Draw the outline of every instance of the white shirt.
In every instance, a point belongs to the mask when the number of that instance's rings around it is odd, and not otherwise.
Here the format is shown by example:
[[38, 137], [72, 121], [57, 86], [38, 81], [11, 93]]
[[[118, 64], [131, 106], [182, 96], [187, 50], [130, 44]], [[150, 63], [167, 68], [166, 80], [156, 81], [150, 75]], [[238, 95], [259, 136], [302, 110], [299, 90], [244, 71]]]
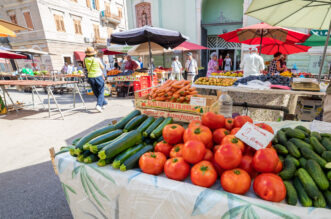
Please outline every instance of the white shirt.
[[192, 58], [191, 60], [187, 60], [185, 65], [185, 69], [186, 68], [188, 69], [188, 73], [195, 74], [197, 74], [196, 70], [197, 68], [197, 64], [196, 60]]
[[68, 65], [67, 70], [66, 74], [67, 73], [68, 74], [72, 74], [74, 70], [74, 67], [72, 65]]
[[172, 72], [175, 73], [181, 73], [181, 70], [182, 66], [180, 62], [181, 61], [173, 61], [171, 66], [172, 68]]
[[241, 69], [243, 69], [244, 75], [244, 77], [246, 77], [250, 75], [260, 75], [261, 69], [262, 71], [265, 67], [263, 58], [259, 55], [255, 53], [253, 53], [245, 56], [243, 61], [240, 65]]

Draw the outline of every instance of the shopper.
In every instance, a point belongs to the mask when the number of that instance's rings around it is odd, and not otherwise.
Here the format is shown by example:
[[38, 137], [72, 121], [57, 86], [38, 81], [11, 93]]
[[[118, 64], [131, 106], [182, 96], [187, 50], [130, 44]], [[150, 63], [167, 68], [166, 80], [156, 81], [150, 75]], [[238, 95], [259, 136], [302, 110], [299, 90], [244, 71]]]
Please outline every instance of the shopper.
[[86, 67], [88, 74], [88, 81], [91, 86], [92, 90], [94, 94], [97, 98], [97, 102], [96, 109], [97, 111], [102, 112], [105, 107], [108, 103], [105, 101], [104, 96], [104, 84], [105, 86], [103, 72], [104, 67], [101, 62], [100, 59], [95, 57], [96, 52], [93, 47], [87, 47], [86, 51], [85, 52], [86, 56], [84, 60], [84, 64]]
[[74, 67], [72, 63], [70, 63], [67, 67], [66, 75], [67, 74], [72, 74], [74, 71]]
[[104, 55], [102, 51], [100, 51], [97, 53], [97, 57], [101, 60], [100, 61], [104, 68], [102, 70], [104, 77], [108, 77], [107, 76], [106, 64], [103, 59], [103, 55]]
[[182, 80], [182, 73], [181, 75], [182, 69], [182, 65], [180, 61], [179, 60], [178, 56], [174, 56], [176, 57], [173, 57], [172, 66], [171, 64], [172, 70], [170, 79], [172, 80], [176, 79], [178, 80]]
[[65, 62], [63, 68], [62, 66], [61, 72], [64, 74], [66, 74], [68, 69], [68, 64], [69, 63]]
[[208, 64], [207, 77], [210, 77], [211, 75], [211, 73], [218, 71], [219, 68], [219, 64], [217, 58], [217, 54], [218, 53], [214, 52], [210, 55], [210, 60]]
[[229, 54], [227, 54], [225, 59], [224, 60], [224, 71], [230, 71], [232, 66], [232, 61]]
[[272, 75], [276, 75], [283, 71], [284, 71], [285, 68], [282, 68], [281, 65], [280, 59], [282, 54], [278, 52], [274, 54], [274, 59], [270, 62], [268, 74]]
[[114, 69], [118, 69], [119, 71], [120, 67], [118, 61], [118, 60], [116, 57], [114, 60]]
[[138, 67], [138, 63], [137, 65], [136, 61], [132, 60], [131, 56], [129, 55], [125, 58], [127, 58], [127, 61], [125, 63], [125, 70], [135, 71]]
[[243, 69], [244, 77], [246, 77], [250, 75], [260, 75], [264, 69], [265, 67], [263, 58], [259, 55], [256, 53], [258, 52], [257, 48], [252, 48], [250, 51], [250, 53], [246, 55], [243, 61], [240, 65], [240, 68]]
[[219, 71], [220, 70], [224, 69], [223, 68], [223, 64], [224, 60], [222, 55], [221, 54], [218, 60]]
[[143, 67], [143, 62], [142, 57], [139, 57], [138, 60], [140, 65], [140, 69], [144, 68]]
[[187, 73], [187, 80], [194, 82], [194, 79], [195, 77], [198, 73], [198, 68], [196, 60], [194, 59], [191, 52], [190, 51], [187, 55], [187, 60], [185, 65], [185, 69]]

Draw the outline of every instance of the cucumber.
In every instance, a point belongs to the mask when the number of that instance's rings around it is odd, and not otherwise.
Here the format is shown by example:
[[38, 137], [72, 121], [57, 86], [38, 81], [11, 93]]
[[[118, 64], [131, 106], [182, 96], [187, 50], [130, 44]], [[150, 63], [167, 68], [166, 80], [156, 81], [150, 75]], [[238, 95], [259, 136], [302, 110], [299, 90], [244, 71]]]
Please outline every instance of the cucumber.
[[83, 153], [82, 153], [79, 155], [78, 155], [76, 159], [78, 160], [76, 161], [83, 162], [84, 161], [84, 157], [85, 158], [91, 154], [91, 152], [89, 151], [83, 151]]
[[272, 144], [274, 145], [279, 143], [276, 135], [275, 135], [273, 139], [272, 140]]
[[144, 147], [144, 144], [140, 144], [129, 148], [125, 151], [116, 156], [112, 164], [112, 167], [115, 168], [119, 168], [123, 162], [131, 156], [136, 153], [142, 148]]
[[279, 154], [288, 154], [288, 151], [286, 147], [280, 144], [276, 144], [272, 146], [276, 149], [276, 150], [278, 153]]
[[316, 137], [310, 137], [310, 142], [313, 147], [314, 151], [315, 151], [319, 154], [321, 154], [325, 151], [326, 151], [325, 147], [322, 145]]
[[283, 163], [285, 159], [283, 155], [279, 154], [281, 155], [278, 155], [278, 156], [282, 163]]
[[297, 194], [301, 204], [305, 207], [311, 207], [312, 205], [312, 201], [311, 199], [306, 192], [303, 187], [303, 186], [298, 178], [299, 177], [295, 177], [293, 183], [294, 186], [297, 192]]
[[326, 137], [323, 137], [321, 142], [324, 147], [329, 151], [331, 151], [331, 139]]
[[137, 116], [130, 120], [125, 126], [123, 131], [126, 132], [128, 132], [135, 129], [143, 122], [147, 119], [147, 115], [143, 114], [138, 116]]
[[295, 144], [297, 147], [297, 148], [301, 149], [299, 148], [305, 147], [311, 150], [313, 150], [313, 147], [308, 143], [307, 143], [304, 141], [300, 139], [295, 138], [291, 138], [289, 141]]
[[310, 134], [309, 134], [304, 131], [300, 129], [294, 128], [293, 130], [297, 132], [299, 132], [303, 134], [304, 136], [305, 134], [305, 138], [310, 137]]
[[288, 129], [285, 133], [287, 137], [292, 138], [296, 138], [304, 140], [305, 138], [305, 134], [300, 130]]
[[286, 200], [289, 205], [295, 205], [297, 204], [298, 196], [296, 191], [294, 187], [290, 181], [283, 181], [284, 184], [286, 188]]
[[155, 118], [153, 117], [149, 117], [136, 129], [140, 132], [143, 133], [155, 120]]
[[327, 162], [331, 162], [331, 151], [324, 151], [322, 154], [322, 158], [326, 160]]
[[327, 190], [328, 191], [324, 191], [324, 196], [327, 203], [330, 208], [331, 206], [331, 191]]
[[84, 159], [84, 163], [90, 163], [95, 162], [99, 160], [98, 156], [95, 154], [91, 154], [85, 158]]
[[327, 177], [330, 182], [331, 180], [331, 171], [330, 169], [327, 173]]
[[316, 185], [314, 181], [309, 174], [304, 168], [301, 168], [297, 170], [297, 174], [299, 179], [303, 186], [305, 191], [306, 191], [310, 198], [311, 198], [314, 200], [316, 200], [319, 196], [320, 191], [319, 190]]
[[109, 158], [105, 159], [100, 159], [97, 163], [98, 166], [102, 167], [106, 165], [111, 163], [112, 160]]
[[301, 153], [300, 152], [296, 146], [295, 144], [290, 141], [289, 140], [286, 144], [286, 146], [288, 150], [289, 154], [296, 158], [300, 158], [301, 157]]
[[304, 141], [309, 144], [310, 144], [310, 138], [305, 138]]
[[144, 147], [124, 161], [120, 168], [121, 171], [125, 171], [134, 168], [137, 164], [138, 162], [140, 157], [145, 153], [153, 150], [153, 146], [152, 145], [148, 145]]
[[122, 135], [103, 148], [102, 150], [98, 152], [98, 157], [101, 159], [112, 158], [116, 156], [118, 154], [135, 145], [141, 143], [142, 140], [141, 133], [136, 130], [132, 130], [125, 135]]
[[324, 138], [322, 137], [331, 138], [331, 134], [329, 133], [320, 133], [321, 137]]
[[283, 170], [279, 173], [279, 176], [284, 180], [288, 180], [293, 178], [296, 170], [296, 166], [293, 161], [292, 159], [288, 158], [286, 158], [284, 162], [284, 166]]
[[326, 201], [322, 193], [320, 192], [322, 191], [317, 191], [319, 192], [318, 196], [314, 201], [313, 199], [313, 203], [314, 207], [323, 208], [327, 207], [326, 206]]
[[284, 128], [279, 129], [285, 133], [287, 130], [291, 130], [291, 128], [287, 127], [285, 128]]
[[288, 155], [285, 157], [291, 159], [297, 168], [300, 167], [300, 163], [299, 160], [294, 157], [290, 155]]
[[288, 141], [286, 136], [285, 132], [284, 132], [280, 130], [277, 132], [277, 138], [279, 143], [283, 145], [285, 145], [287, 142]]
[[150, 135], [150, 136], [152, 139], [156, 139], [160, 137], [162, 135], [162, 131], [165, 126], [172, 123], [173, 121], [174, 120], [170, 117], [167, 118], [154, 130], [152, 132]]
[[114, 130], [116, 129], [115, 126], [111, 125], [104, 127], [96, 130], [92, 132], [91, 132], [80, 139], [75, 148], [75, 154], [77, 155], [81, 154], [83, 150], [83, 146], [91, 140], [99, 136]]
[[306, 164], [305, 168], [310, 175], [313, 179], [321, 191], [322, 190], [327, 190], [329, 187], [329, 182], [322, 169], [318, 163], [315, 160], [309, 159]]
[[308, 161], [304, 158], [302, 156], [299, 160], [300, 164], [301, 167], [305, 168], [305, 166], [307, 162]]
[[156, 119], [143, 133], [144, 138], [145, 137], [148, 137], [152, 132], [155, 129], [163, 122], [164, 118], [165, 117], [160, 117]]
[[295, 127], [295, 129], [299, 129], [307, 133], [308, 134], [310, 134], [310, 130], [305, 127], [301, 125], [299, 125]]
[[115, 130], [102, 135], [98, 137], [93, 139], [83, 146], [83, 150], [89, 150], [91, 145], [98, 145], [107, 142], [116, 138], [122, 134], [124, 132], [120, 129], [116, 130]]
[[135, 117], [141, 114], [142, 113], [138, 110], [134, 110], [125, 117], [122, 118], [119, 122], [115, 124], [115, 128], [118, 129], [123, 129], [128, 122]]
[[325, 166], [327, 162], [317, 154], [313, 151], [309, 149], [305, 148], [307, 147], [303, 147], [301, 148], [300, 149], [302, 154], [304, 158], [308, 159], [312, 159], [316, 161], [323, 169], [324, 167]]
[[320, 142], [322, 139], [321, 135], [317, 132], [313, 131], [315, 132], [311, 132], [311, 137], [316, 137]]

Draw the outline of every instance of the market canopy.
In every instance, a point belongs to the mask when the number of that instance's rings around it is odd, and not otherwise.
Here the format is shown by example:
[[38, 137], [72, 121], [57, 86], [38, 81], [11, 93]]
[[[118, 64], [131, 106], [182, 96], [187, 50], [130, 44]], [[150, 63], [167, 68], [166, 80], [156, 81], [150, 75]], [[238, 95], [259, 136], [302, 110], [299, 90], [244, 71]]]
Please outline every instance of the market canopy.
[[0, 26], [0, 37], [16, 37], [16, 36], [15, 32], [1, 25]]
[[126, 53], [131, 49], [134, 47], [132, 46], [126, 45], [122, 45], [114, 44], [112, 45], [107, 47], [108, 50], [117, 52]]
[[282, 44], [272, 44], [262, 45], [262, 50], [260, 46], [257, 47], [260, 52], [260, 48], [261, 49], [261, 53], [264, 54], [269, 55], [273, 55], [278, 52], [289, 55], [299, 53], [306, 52], [312, 47], [302, 45], [292, 44], [288, 44], [284, 43]]
[[113, 51], [106, 49], [101, 49], [101, 51], [102, 51], [104, 55], [114, 55], [125, 54], [123, 52]]
[[[145, 43], [140, 44], [136, 46], [135, 46], [127, 52], [130, 55], [139, 56], [144, 55], [148, 55], [149, 53], [149, 46], [147, 42]], [[161, 46], [157, 44], [152, 42], [153, 43], [150, 43], [151, 48], [151, 52], [154, 54], [161, 54], [165, 52], [165, 49]]]
[[197, 44], [186, 41], [184, 42], [178, 46], [173, 49], [176, 50], [187, 51], [190, 50], [204, 50], [208, 49], [208, 48]]
[[0, 49], [0, 58], [13, 59], [26, 59], [28, 58], [24, 55], [14, 53], [9, 51], [3, 50]]
[[0, 25], [7, 28], [8, 29], [12, 31], [17, 31], [28, 30], [30, 29], [16, 24], [15, 24], [2, 19], [0, 19]]
[[85, 52], [83, 51], [74, 51], [74, 56], [76, 61], [84, 61], [85, 56]]
[[[311, 30], [310, 32], [311, 36], [301, 45], [312, 46], [324, 46], [327, 39], [327, 35], [328, 31], [326, 30]], [[328, 45], [331, 45], [331, 42], [329, 38]]]
[[12, 52], [29, 53], [27, 54], [38, 55], [53, 55], [53, 53], [44, 52], [39, 50], [31, 49], [11, 49]]

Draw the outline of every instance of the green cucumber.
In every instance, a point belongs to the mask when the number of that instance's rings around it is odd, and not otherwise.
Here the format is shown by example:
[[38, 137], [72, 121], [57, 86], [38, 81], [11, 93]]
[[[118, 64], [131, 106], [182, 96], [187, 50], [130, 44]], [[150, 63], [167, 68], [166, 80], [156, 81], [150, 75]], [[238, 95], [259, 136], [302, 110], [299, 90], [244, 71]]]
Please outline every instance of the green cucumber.
[[308, 143], [307, 143], [304, 141], [300, 139], [295, 138], [291, 138], [289, 141], [295, 144], [297, 147], [297, 148], [301, 149], [299, 148], [305, 147], [311, 150], [313, 150], [313, 147]]
[[295, 129], [299, 129], [307, 133], [308, 134], [310, 134], [310, 130], [305, 127], [301, 125], [299, 125], [295, 127]]
[[327, 190], [328, 191], [324, 191], [324, 196], [327, 203], [330, 208], [331, 204], [331, 191]]
[[296, 191], [294, 187], [290, 181], [283, 181], [284, 184], [286, 188], [286, 200], [289, 205], [295, 205], [297, 204], [298, 196]]
[[108, 158], [104, 159], [100, 159], [97, 163], [98, 166], [102, 167], [106, 165], [111, 163], [112, 159]]
[[285, 159], [283, 155], [279, 154], [278, 156], [282, 163], [283, 162], [284, 162]]
[[321, 157], [313, 151], [309, 149], [305, 148], [307, 147], [303, 147], [301, 148], [300, 149], [302, 154], [304, 158], [308, 159], [312, 159], [316, 161], [323, 169], [324, 167], [325, 166], [327, 162]]
[[296, 146], [295, 144], [290, 141], [289, 140], [286, 144], [286, 146], [288, 150], [289, 154], [296, 158], [300, 158], [301, 157], [301, 153], [300, 152]]
[[276, 135], [275, 135], [272, 141], [272, 145], [273, 143], [274, 145], [279, 143]]
[[331, 134], [329, 133], [320, 133], [321, 137], [331, 138]]
[[326, 160], [327, 162], [331, 162], [331, 151], [324, 151], [322, 154], [322, 158]]
[[295, 177], [293, 181], [293, 184], [297, 192], [297, 194], [301, 204], [305, 207], [311, 207], [312, 205], [312, 201], [311, 199], [305, 191], [303, 186], [298, 178], [299, 177]]
[[154, 130], [163, 122], [164, 118], [165, 117], [160, 117], [156, 119], [143, 133], [143, 134], [144, 137], [148, 137], [152, 132]]
[[316, 200], [319, 196], [320, 191], [319, 190], [314, 181], [309, 174], [304, 168], [301, 168], [297, 170], [297, 174], [299, 179], [303, 186], [305, 191], [306, 191], [310, 198], [311, 198], [314, 200]]
[[323, 137], [321, 142], [324, 147], [329, 151], [331, 151], [331, 139], [326, 137]]
[[115, 124], [115, 128], [118, 129], [123, 129], [128, 122], [135, 117], [142, 114], [141, 113], [139, 110], [135, 110], [133, 111], [126, 116], [122, 118], [119, 122]]
[[137, 152], [125, 160], [121, 166], [120, 165], [120, 170], [123, 171], [125, 171], [134, 168], [137, 164], [141, 156], [145, 153], [153, 150], [153, 146], [151, 145], [146, 145], [146, 146], [142, 148]]
[[321, 191], [322, 190], [327, 190], [329, 187], [329, 182], [322, 169], [318, 163], [315, 160], [309, 159], [306, 164], [305, 168], [310, 175], [313, 179]]
[[130, 120], [125, 126], [123, 131], [126, 132], [127, 132], [131, 131], [135, 129], [143, 122], [147, 119], [147, 115], [143, 114], [138, 116], [137, 116]]
[[83, 153], [82, 153], [79, 155], [78, 155], [76, 159], [78, 160], [76, 161], [83, 162], [84, 161], [84, 157], [85, 158], [91, 154], [91, 152], [89, 151], [83, 151]]
[[288, 154], [288, 149], [284, 146], [280, 144], [276, 144], [272, 146], [276, 149], [276, 150], [278, 153], [279, 154]]
[[288, 155], [285, 157], [291, 159], [297, 168], [300, 167], [300, 163], [298, 159], [290, 155]]
[[116, 130], [115, 130], [102, 135], [93, 139], [83, 146], [83, 150], [89, 150], [91, 145], [97, 145], [105, 143], [110, 141], [116, 138], [122, 134], [124, 132], [120, 129]]
[[102, 150], [98, 152], [98, 155], [100, 159], [112, 158], [114, 157], [123, 151], [137, 144], [141, 143], [142, 140], [141, 133], [136, 130], [132, 130], [125, 135], [122, 135], [103, 148]]
[[288, 180], [293, 178], [296, 170], [296, 166], [292, 159], [288, 158], [286, 158], [284, 162], [284, 166], [283, 170], [279, 173], [279, 176], [284, 180]]
[[321, 154], [325, 151], [326, 151], [325, 147], [322, 145], [316, 137], [310, 137], [310, 142], [313, 147], [314, 151], [315, 151], [319, 154]]
[[136, 153], [142, 148], [144, 147], [144, 144], [140, 144], [129, 148], [125, 151], [116, 156], [112, 164], [112, 167], [115, 168], [119, 168], [123, 162], [131, 156]]
[[326, 206], [326, 201], [322, 193], [320, 192], [322, 191], [317, 191], [319, 192], [318, 196], [314, 201], [313, 199], [313, 203], [314, 207], [323, 208], [327, 207]]
[[156, 139], [160, 137], [162, 134], [163, 128], [167, 125], [172, 123], [173, 121], [174, 120], [170, 117], [167, 118], [154, 130], [152, 132], [150, 135], [150, 136], [152, 139]]
[[280, 130], [277, 132], [277, 138], [279, 143], [283, 145], [285, 145], [287, 142], [288, 141], [286, 136], [285, 132], [284, 132]]
[[302, 135], [305, 135], [305, 138], [310, 137], [310, 134], [309, 134], [304, 131], [300, 129], [294, 128], [293, 130], [297, 132], [303, 133], [300, 135], [304, 134]]
[[305, 166], [307, 162], [308, 161], [304, 158], [302, 156], [299, 160], [300, 164], [301, 167], [305, 168]]
[[143, 133], [155, 120], [155, 118], [153, 117], [149, 117], [136, 129], [140, 132]]
[[304, 141], [309, 144], [310, 144], [310, 138], [305, 138]]
[[331, 171], [330, 169], [327, 173], [327, 177], [330, 182], [331, 180]]
[[312, 132], [311, 133], [311, 137], [316, 137], [320, 142], [322, 139], [322, 138], [320, 134], [321, 133], [319, 133], [315, 131], [314, 131]]
[[84, 158], [84, 163], [90, 163], [95, 162], [99, 160], [98, 156], [95, 154], [90, 154], [90, 155]]
[[304, 140], [305, 138], [305, 133], [304, 135], [303, 131], [300, 130], [288, 129], [285, 133], [288, 138], [296, 138]]
[[291, 130], [291, 128], [289, 127], [284, 127], [286, 128], [281, 128], [280, 130], [285, 133], [287, 130]]

